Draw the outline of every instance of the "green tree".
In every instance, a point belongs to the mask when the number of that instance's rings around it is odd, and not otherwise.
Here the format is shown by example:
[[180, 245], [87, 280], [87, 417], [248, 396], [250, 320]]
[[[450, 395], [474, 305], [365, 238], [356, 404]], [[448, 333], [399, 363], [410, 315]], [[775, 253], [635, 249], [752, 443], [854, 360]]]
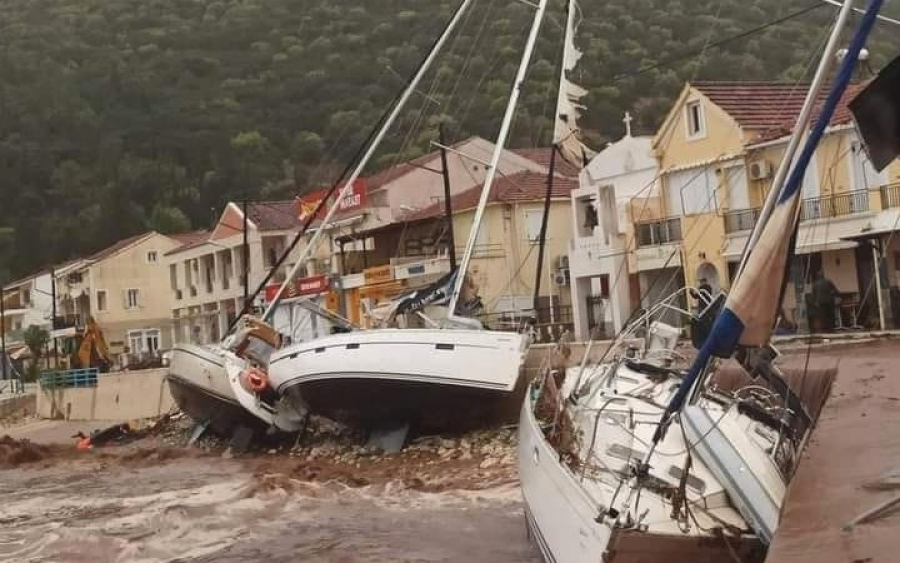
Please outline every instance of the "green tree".
[[29, 370], [29, 381], [36, 381], [39, 370], [40, 361], [50, 340], [50, 333], [44, 328], [37, 325], [30, 325], [23, 333], [23, 340], [31, 354], [32, 361]]

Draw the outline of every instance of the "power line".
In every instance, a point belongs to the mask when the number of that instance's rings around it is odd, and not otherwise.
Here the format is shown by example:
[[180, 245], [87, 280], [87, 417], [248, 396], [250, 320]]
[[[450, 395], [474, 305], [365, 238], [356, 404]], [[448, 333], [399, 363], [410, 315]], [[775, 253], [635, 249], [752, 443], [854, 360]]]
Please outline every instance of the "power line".
[[701, 55], [705, 51], [710, 48], [715, 48], [750, 36], [785, 22], [799, 17], [823, 7], [830, 5], [821, 1], [816, 4], [781, 17], [740, 33], [733, 35], [711, 43], [705, 44], [702, 48], [649, 65], [640, 68], [634, 71], [617, 75], [612, 78], [614, 82], [640, 75], [650, 71]]

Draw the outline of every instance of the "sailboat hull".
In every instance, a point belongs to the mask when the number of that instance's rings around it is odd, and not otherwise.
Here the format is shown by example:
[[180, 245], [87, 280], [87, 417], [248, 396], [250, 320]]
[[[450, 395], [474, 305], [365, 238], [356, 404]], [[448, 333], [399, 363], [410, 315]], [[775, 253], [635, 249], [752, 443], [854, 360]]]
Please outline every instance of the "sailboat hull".
[[390, 422], [409, 422], [419, 425], [421, 430], [460, 429], [481, 424], [500, 414], [518, 383], [526, 345], [525, 337], [516, 333], [470, 330], [382, 329], [335, 335], [288, 347], [275, 355], [269, 363], [269, 378], [274, 389], [295, 403], [307, 405], [311, 412], [354, 425], [370, 426]]
[[238, 427], [245, 427], [257, 432], [264, 432], [269, 426], [241, 406], [234, 394], [228, 380], [222, 357], [213, 350], [205, 347], [183, 344], [175, 347], [172, 353], [167, 379], [172, 397], [182, 412], [198, 423], [208, 424], [210, 429], [218, 435], [229, 437]]
[[733, 560], [735, 554], [745, 563], [762, 563], [766, 551], [757, 539], [749, 536], [728, 539], [728, 545], [721, 539], [707, 536], [649, 533], [609, 526], [608, 521], [597, 522], [601, 508], [580, 484], [579, 477], [560, 461], [557, 452], [545, 438], [531, 408], [530, 401], [526, 400], [521, 411], [519, 430], [519, 473], [529, 533], [547, 563], [642, 563], [661, 561], [672, 563], [719, 563]]

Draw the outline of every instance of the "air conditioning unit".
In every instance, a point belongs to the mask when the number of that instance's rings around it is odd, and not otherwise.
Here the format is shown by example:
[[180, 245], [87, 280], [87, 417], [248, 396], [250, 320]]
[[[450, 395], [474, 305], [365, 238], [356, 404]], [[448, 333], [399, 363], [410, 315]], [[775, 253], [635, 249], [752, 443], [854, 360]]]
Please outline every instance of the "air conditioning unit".
[[749, 162], [749, 175], [751, 180], [762, 180], [770, 177], [772, 173], [772, 168], [769, 162], [765, 160], [760, 159]]
[[567, 268], [565, 269], [559, 269], [554, 272], [554, 284], [557, 286], [570, 286], [570, 272]]
[[565, 270], [569, 269], [569, 255], [562, 255], [557, 258], [557, 268], [560, 270]]

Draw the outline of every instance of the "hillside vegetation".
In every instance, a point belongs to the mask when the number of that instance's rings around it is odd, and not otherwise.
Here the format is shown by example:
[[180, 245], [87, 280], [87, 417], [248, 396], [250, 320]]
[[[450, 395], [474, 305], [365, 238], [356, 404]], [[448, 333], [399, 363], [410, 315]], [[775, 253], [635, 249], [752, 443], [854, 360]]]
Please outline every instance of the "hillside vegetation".
[[[0, 196], [0, 275], [6, 280], [52, 262], [93, 251], [120, 238], [152, 227], [166, 232], [209, 226], [222, 203], [230, 199], [288, 197], [333, 180], [418, 64], [458, 4], [456, 0], [7, 0], [0, 4]], [[595, 145], [621, 136], [623, 111], [631, 110], [639, 131], [652, 132], [685, 79], [797, 79], [802, 77], [835, 9], [824, 6], [745, 38], [697, 53], [703, 46], [812, 5], [819, 0], [583, 0], [584, 21], [578, 43], [586, 53], [575, 77], [589, 90], [584, 126]], [[533, 11], [519, 0], [478, 0], [393, 132], [375, 164], [383, 166], [427, 151], [439, 122], [445, 121], [450, 142], [475, 134], [494, 138]], [[511, 146], [547, 145], [557, 86], [564, 2], [553, 0], [512, 135]], [[900, 51], [896, 30], [880, 29], [872, 49], [876, 65]]]

